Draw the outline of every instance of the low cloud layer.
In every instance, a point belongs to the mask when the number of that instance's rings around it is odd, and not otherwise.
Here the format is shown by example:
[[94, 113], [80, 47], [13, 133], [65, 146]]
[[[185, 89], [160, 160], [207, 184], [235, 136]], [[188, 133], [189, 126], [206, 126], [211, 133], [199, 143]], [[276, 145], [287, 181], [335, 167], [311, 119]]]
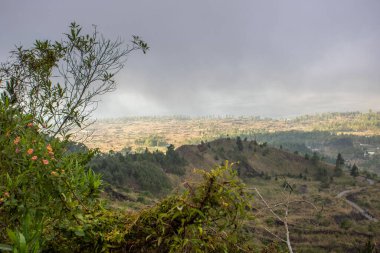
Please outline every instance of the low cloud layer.
[[0, 27], [3, 34], [0, 38], [0, 58], [3, 62], [15, 44], [30, 45], [36, 38], [59, 39], [67, 29], [68, 24], [73, 20], [90, 29], [91, 24], [97, 24], [100, 31], [108, 37], [120, 37], [127, 40], [133, 34], [141, 35], [152, 48], [147, 55], [137, 54], [131, 55], [125, 69], [118, 75], [118, 91], [103, 97], [96, 113], [96, 117], [112, 117], [136, 115], [256, 115], [276, 117], [285, 117], [308, 113], [332, 111], [380, 110], [380, 18], [380, 2], [376, 0], [354, 1], [323, 0], [307, 1], [300, 0], [278, 1], [218, 1], [214, 0], [184, 1], [167, 0], [161, 1], [36, 1], [7, 1], [0, 7]]

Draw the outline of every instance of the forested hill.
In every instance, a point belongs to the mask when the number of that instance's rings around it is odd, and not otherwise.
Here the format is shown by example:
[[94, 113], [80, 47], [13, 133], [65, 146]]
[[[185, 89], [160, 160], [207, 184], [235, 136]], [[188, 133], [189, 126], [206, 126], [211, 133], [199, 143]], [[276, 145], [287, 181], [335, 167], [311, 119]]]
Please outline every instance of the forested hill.
[[176, 150], [178, 154], [186, 160], [187, 164], [187, 171], [193, 168], [211, 168], [218, 164], [222, 163], [226, 160], [235, 163], [235, 165], [240, 177], [244, 178], [249, 177], [258, 177], [266, 179], [274, 178], [279, 176], [309, 178], [315, 179], [324, 175], [327, 177], [333, 175], [334, 167], [326, 163], [322, 162], [320, 157], [316, 154], [304, 157], [284, 150], [275, 148], [265, 143], [260, 144], [255, 141], [239, 138], [231, 138], [219, 139], [211, 142], [203, 143], [196, 145], [185, 145], [180, 147]]
[[227, 160], [234, 164], [234, 168], [238, 171], [238, 175], [242, 178], [259, 178], [268, 180], [277, 177], [297, 177], [305, 180], [310, 179], [328, 182], [330, 177], [334, 175], [334, 167], [322, 161], [316, 153], [306, 157], [283, 150], [272, 147], [265, 143], [260, 144], [254, 141], [243, 140], [239, 138], [233, 138], [221, 139], [197, 145], [184, 145], [175, 150], [173, 145], [169, 145], [166, 152], [157, 151], [151, 152], [147, 149], [142, 153], [114, 152], [99, 154], [90, 163], [91, 168], [103, 175], [104, 180], [108, 182], [111, 186], [115, 186], [124, 189], [150, 192], [155, 195], [161, 195], [176, 187], [173, 176], [182, 178], [181, 182], [194, 176], [193, 169], [196, 168], [208, 170], [219, 164], [223, 164]]

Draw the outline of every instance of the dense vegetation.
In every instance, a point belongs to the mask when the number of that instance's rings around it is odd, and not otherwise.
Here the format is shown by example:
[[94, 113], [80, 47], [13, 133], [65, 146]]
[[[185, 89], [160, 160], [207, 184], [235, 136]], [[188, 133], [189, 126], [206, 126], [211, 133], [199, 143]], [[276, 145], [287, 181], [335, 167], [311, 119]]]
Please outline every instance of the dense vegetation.
[[[92, 150], [85, 154], [64, 153], [67, 142], [52, 138], [40, 132], [33, 119], [30, 115], [24, 115], [10, 105], [7, 98], [0, 103], [0, 148], [1, 152], [0, 157], [1, 162], [0, 169], [0, 193], [2, 197], [0, 203], [0, 241], [13, 243], [15, 252], [38, 252], [43, 248], [47, 249], [57, 242], [67, 240], [76, 234], [83, 234], [83, 227], [86, 219], [84, 215], [92, 215], [99, 206], [99, 196], [101, 183], [100, 176], [84, 167], [93, 155]], [[86, 225], [89, 230], [92, 225], [89, 221]]]
[[[73, 131], [87, 126], [90, 113], [87, 106], [94, 103], [94, 97], [108, 91], [114, 87], [113, 75], [123, 66], [124, 58], [129, 52], [136, 49], [147, 50], [147, 45], [134, 35], [132, 48], [123, 50], [121, 41], [112, 42], [98, 35], [96, 29], [92, 35], [82, 35], [80, 26], [72, 24], [69, 32], [62, 42], [37, 41], [31, 49], [17, 48], [13, 56], [13, 61], [1, 66], [0, 75], [6, 83], [0, 83], [1, 94], [0, 105], [0, 250], [20, 253], [35, 252], [233, 252], [246, 252], [243, 246], [239, 246], [242, 225], [250, 205], [250, 198], [245, 190], [244, 185], [236, 176], [236, 172], [227, 163], [208, 172], [199, 172], [204, 178], [198, 185], [188, 184], [181, 194], [168, 196], [152, 207], [132, 213], [124, 210], [110, 209], [100, 195], [103, 188], [101, 176], [92, 170], [89, 163], [98, 151], [87, 150], [80, 144], [74, 145], [71, 141]], [[153, 191], [170, 186], [163, 172], [183, 175], [183, 161], [174, 153], [174, 146], [169, 146], [166, 155], [160, 152], [137, 154], [118, 154], [98, 155], [90, 164], [95, 167], [103, 162], [111, 171], [107, 176], [117, 181], [117, 175], [112, 174], [112, 167], [116, 173], [130, 173], [130, 177]], [[56, 72], [62, 75], [64, 84], [53, 84]], [[120, 185], [127, 179], [121, 175]], [[62, 63], [66, 68], [59, 69]], [[149, 183], [148, 178], [156, 180]]]
[[104, 179], [112, 185], [117, 187], [138, 190], [148, 191], [154, 194], [159, 194], [168, 191], [172, 186], [169, 178], [166, 173], [175, 174], [181, 176], [185, 174], [185, 162], [174, 150], [174, 145], [169, 145], [165, 154], [159, 151], [150, 152], [149, 150], [145, 150], [143, 153], [113, 152], [106, 154], [99, 154], [91, 161], [90, 165], [93, 170], [102, 174]]

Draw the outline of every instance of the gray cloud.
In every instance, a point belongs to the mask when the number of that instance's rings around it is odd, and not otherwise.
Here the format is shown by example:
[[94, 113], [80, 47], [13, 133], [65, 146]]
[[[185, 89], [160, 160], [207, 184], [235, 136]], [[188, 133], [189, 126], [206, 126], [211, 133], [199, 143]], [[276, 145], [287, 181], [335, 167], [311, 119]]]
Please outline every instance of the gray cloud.
[[141, 35], [152, 48], [147, 55], [136, 54], [131, 56], [125, 70], [118, 76], [119, 87], [115, 93], [104, 96], [97, 112], [97, 117], [110, 116], [185, 114], [195, 115], [222, 114], [277, 116], [287, 116], [314, 112], [380, 109], [380, 72], [378, 68], [380, 64], [380, 18], [380, 2], [376, 0], [338, 0], [323, 0], [305, 1], [301, 0], [225, 1], [210, 0], [178, 1], [174, 0], [152, 1], [145, 0], [139, 1], [47, 1], [4, 1], [0, 9], [0, 27], [3, 34], [0, 38], [0, 58], [5, 59], [14, 44], [30, 45], [37, 38], [59, 39], [73, 19], [87, 28], [96, 23], [100, 31], [110, 38], [118, 36], [127, 40], [133, 34]]

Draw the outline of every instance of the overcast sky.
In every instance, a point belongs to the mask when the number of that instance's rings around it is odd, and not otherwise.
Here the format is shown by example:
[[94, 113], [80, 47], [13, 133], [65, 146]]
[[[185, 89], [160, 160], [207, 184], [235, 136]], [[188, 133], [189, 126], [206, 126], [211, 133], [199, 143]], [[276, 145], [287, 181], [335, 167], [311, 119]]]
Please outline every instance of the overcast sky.
[[132, 34], [140, 35], [152, 48], [147, 54], [137, 53], [130, 56], [126, 67], [117, 75], [118, 87], [114, 93], [104, 96], [96, 113], [96, 117], [111, 117], [141, 115], [256, 115], [274, 117], [286, 117], [310, 113], [333, 111], [357, 111], [380, 110], [380, 0], [248, 0], [244, 1], [234, 0], [159, 0], [120, 1], [88, 0], [23, 0], [0, 0], [0, 61], [4, 62], [15, 45], [30, 45], [36, 39], [60, 39], [72, 20], [89, 29], [96, 23], [99, 31], [109, 38], [120, 37], [128, 42]]

